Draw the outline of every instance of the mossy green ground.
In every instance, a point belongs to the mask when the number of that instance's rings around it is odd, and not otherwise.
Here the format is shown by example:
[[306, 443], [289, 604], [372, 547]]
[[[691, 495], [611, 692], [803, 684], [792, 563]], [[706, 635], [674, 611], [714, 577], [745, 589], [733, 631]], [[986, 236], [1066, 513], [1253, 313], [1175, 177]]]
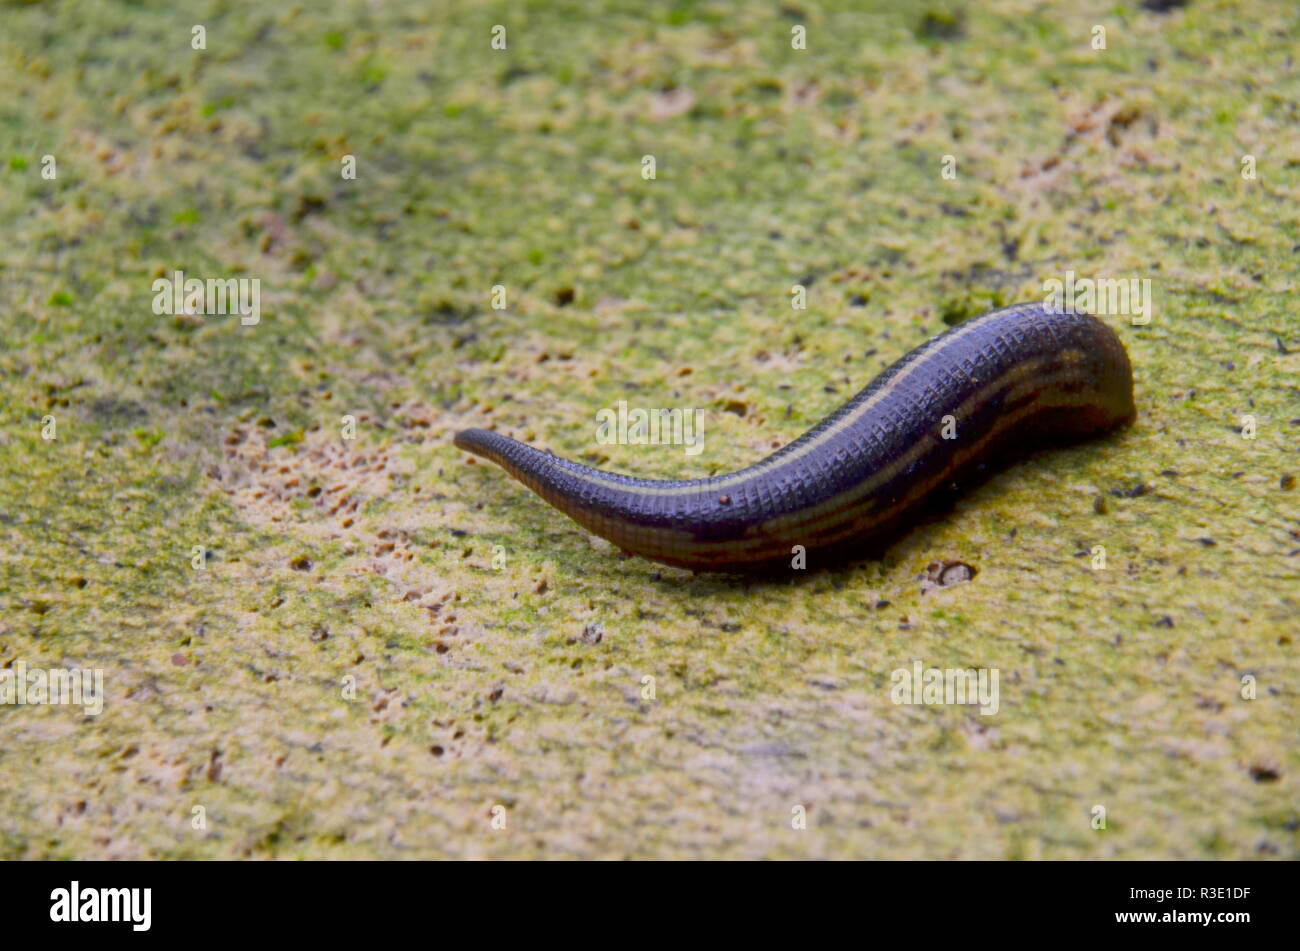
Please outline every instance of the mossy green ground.
[[[1300, 853], [1297, 636], [1300, 632], [1300, 267], [1300, 28], [1292, 2], [1205, 2], [1158, 14], [1134, 5], [1004, 2], [939, 5], [640, 3], [176, 5], [93, 2], [3, 4], [0, 37], [0, 664], [103, 668], [108, 702], [97, 719], [63, 707], [0, 707], [0, 857], [689, 857], [1296, 858]], [[1115, 439], [1030, 457], [872, 561], [777, 584], [689, 575], [611, 552], [498, 471], [453, 449], [454, 430], [483, 424], [607, 468], [665, 477], [729, 471], [796, 436], [892, 361], [963, 315], [1041, 293], [1069, 268], [1082, 276], [1151, 278], [1156, 310], [1148, 327], [1111, 316], [1135, 363], [1139, 420]], [[594, 411], [617, 402], [705, 409], [705, 453], [593, 444]], [[153, 314], [151, 280], [171, 271], [262, 280], [262, 320]], [[890, 703], [890, 672], [912, 664], [1000, 670], [1000, 712]], [[976, 565], [974, 581], [922, 596], [918, 574], [943, 559]], [[809, 286], [807, 310], [791, 310], [790, 287]], [[507, 27], [507, 50], [490, 49], [492, 25]], [[206, 51], [190, 49], [192, 25], [206, 26]], [[340, 438], [342, 416], [357, 417], [356, 440]]]

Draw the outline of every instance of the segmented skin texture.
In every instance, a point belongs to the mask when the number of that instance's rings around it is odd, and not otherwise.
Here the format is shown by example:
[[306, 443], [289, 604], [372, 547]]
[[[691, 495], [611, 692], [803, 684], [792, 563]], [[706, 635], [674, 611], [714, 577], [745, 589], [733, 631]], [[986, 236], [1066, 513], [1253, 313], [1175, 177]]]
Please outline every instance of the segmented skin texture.
[[808, 568], [829, 567], [858, 552], [880, 550], [920, 519], [926, 509], [1035, 445], [1093, 438], [1131, 422], [1135, 415], [1131, 363], [1115, 332], [1093, 316], [1052, 309], [1038, 302], [1002, 308], [964, 322], [909, 353], [801, 437], [756, 464], [731, 474], [681, 481], [648, 480], [610, 473], [569, 461], [488, 430], [471, 429], [456, 434], [455, 446], [489, 459], [588, 530], [631, 552], [663, 563], [700, 571], [777, 571], [791, 568], [799, 554]]

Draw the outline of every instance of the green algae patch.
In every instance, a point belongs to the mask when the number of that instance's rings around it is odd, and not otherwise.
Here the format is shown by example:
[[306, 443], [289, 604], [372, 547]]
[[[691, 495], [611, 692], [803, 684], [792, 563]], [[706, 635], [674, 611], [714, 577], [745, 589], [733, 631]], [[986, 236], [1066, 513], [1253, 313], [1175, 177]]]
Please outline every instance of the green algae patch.
[[[1297, 26], [1287, 3], [1257, 3], [1247, 30], [1229, 8], [1195, 1], [1167, 14], [1117, 7], [1098, 19], [1065, 3], [766, 6], [595, 4], [578, 21], [553, 5], [222, 10], [209, 18], [205, 51], [168, 8], [81, 6], [75, 26], [53, 2], [9, 8], [0, 52], [0, 221], [0, 665], [103, 671], [104, 712], [48, 704], [0, 705], [0, 858], [462, 857], [1295, 858], [1299, 855], [1300, 353], [1294, 258], [1300, 245]], [[1150, 321], [1109, 314], [1135, 364], [1138, 422], [1115, 438], [1028, 457], [919, 526], [877, 561], [819, 566], [780, 582], [692, 575], [623, 556], [450, 442], [456, 429], [485, 425], [589, 464], [656, 478], [732, 471], [789, 442], [923, 340], [992, 306], [1035, 297], [1066, 275], [1151, 280]], [[596, 443], [595, 413], [618, 403], [703, 410], [705, 451]], [[152, 311], [153, 282], [175, 273], [261, 281], [262, 318]], [[895, 673], [915, 665], [999, 672], [997, 713], [966, 705], [894, 703]]]

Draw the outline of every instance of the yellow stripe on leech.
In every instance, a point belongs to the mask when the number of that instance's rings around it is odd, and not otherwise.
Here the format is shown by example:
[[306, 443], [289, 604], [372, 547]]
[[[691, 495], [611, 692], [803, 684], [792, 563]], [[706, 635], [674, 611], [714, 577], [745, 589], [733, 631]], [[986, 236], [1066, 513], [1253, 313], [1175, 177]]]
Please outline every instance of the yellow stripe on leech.
[[[946, 352], [949, 346], [968, 335], [994, 318], [1007, 316], [1005, 311], [992, 311], [963, 325], [939, 346], [923, 353], [854, 411], [835, 423], [819, 436], [783, 458], [765, 472], [784, 467], [821, 448], [824, 444], [855, 424], [866, 414], [930, 362]], [[674, 496], [706, 491], [711, 492], [733, 486], [756, 475], [755, 466], [721, 478], [717, 481], [699, 485], [659, 487], [620, 484], [602, 474], [568, 471], [567, 475], [601, 487], [612, 487], [620, 491], [643, 495]]]
[[[755, 534], [747, 539], [730, 539], [713, 542], [698, 541], [689, 530], [645, 525], [584, 509], [576, 500], [543, 486], [540, 481], [524, 475], [512, 466], [505, 467], [538, 495], [597, 534], [614, 539], [629, 549], [650, 549], [660, 552], [710, 549], [719, 553], [748, 551], [771, 543], [774, 538], [811, 537], [824, 525], [839, 521], [845, 511], [925, 453], [934, 449], [934, 440], [920, 440], [889, 465], [831, 498], [820, 500], [812, 506], [771, 519], [754, 527]], [[1077, 368], [1082, 353], [1072, 352], [1024, 361], [964, 400], [953, 414], [959, 419], [967, 418], [968, 412], [1006, 388], [1005, 401], [1013, 401], [1030, 392], [1065, 382], [1087, 379]], [[986, 442], [1044, 404], [1035, 403], [998, 419], [994, 428], [977, 443], [964, 447], [956, 458], [964, 459], [981, 450]], [[1048, 376], [1037, 375], [1042, 368], [1064, 356], [1066, 367]], [[1061, 405], [1088, 403], [1089, 397], [1077, 397]], [[916, 493], [910, 490], [904, 498], [909, 499]], [[889, 517], [885, 511], [879, 518]]]
[[[825, 525], [834, 524], [844, 511], [851, 510], [859, 499], [871, 494], [871, 490], [864, 491], [859, 484], [811, 508], [792, 514], [798, 518], [792, 524], [768, 527], [765, 523], [763, 534], [770, 537], [779, 533], [783, 538], [797, 533], [815, 539]], [[1025, 418], [1046, 408], [1064, 405], [1080, 405], [1093, 402], [1090, 397], [1082, 396], [1044, 403], [1036, 401], [1011, 413], [999, 417], [992, 428], [979, 440], [953, 453], [953, 466], [957, 466], [983, 451], [988, 443], [996, 439]], [[908, 492], [897, 502], [881, 513], [884, 518], [896, 508], [914, 498], [917, 493], [914, 487], [909, 487]], [[1076, 378], [1067, 372], [1033, 383], [1050, 385]], [[935, 479], [922, 485], [926, 491], [949, 476], [942, 472]], [[1008, 393], [1009, 401], [1013, 393]]]
[[[910, 448], [864, 479], [832, 497], [820, 500], [805, 508], [776, 516], [753, 527], [754, 535], [761, 539], [775, 534], [788, 535], [793, 531], [806, 531], [806, 523], [826, 511], [837, 511], [850, 505], [885, 484], [927, 452], [934, 449], [933, 441], [920, 438]], [[1068, 376], [1078, 375], [1075, 370], [1045, 378], [1040, 375], [1042, 370], [1057, 358], [1053, 355], [1023, 361], [966, 398], [952, 413], [959, 420], [967, 418], [971, 411], [991, 399], [1004, 388], [1010, 391], [1022, 381], [1026, 391], [1054, 383]], [[705, 544], [745, 546], [745, 542], [733, 539]], [[694, 491], [713, 490], [713, 486], [695, 487]]]
[[[783, 530], [782, 520], [803, 517], [814, 514], [823, 509], [846, 506], [891, 480], [936, 445], [931, 427], [927, 427], [922, 438], [918, 438], [909, 449], [872, 473], [869, 477], [834, 496], [806, 509], [774, 517], [760, 526], [760, 531], [769, 532]], [[1013, 387], [1027, 376], [1026, 387], [1034, 389], [1057, 382], [1056, 377], [1044, 378], [1035, 376], [1054, 359], [1047, 357], [1024, 361], [967, 398], [952, 414], [957, 421], [967, 419], [974, 409], [990, 400], [1005, 387], [1010, 398]], [[932, 426], [938, 426], [941, 421], [936, 419]]]
[[[865, 521], [857, 517], [850, 519], [845, 532], [821, 538], [823, 529], [840, 522], [858, 499], [869, 494], [877, 479], [867, 480], [813, 506], [781, 518], [792, 519], [789, 524], [774, 526], [773, 520], [763, 524], [759, 534], [750, 538], [713, 541], [692, 541], [684, 545], [683, 533], [677, 530], [637, 526], [646, 535], [677, 543], [670, 545], [651, 545], [655, 552], [718, 555], [721, 562], [729, 555], [755, 556], [770, 547], [776, 553], [784, 553], [784, 544], [793, 539], [806, 539], [805, 544], [830, 544], [859, 533], [889, 518], [901, 507], [905, 507], [949, 476], [944, 472], [913, 486], [896, 502]], [[1028, 416], [1043, 409], [1063, 406], [1092, 404], [1093, 398], [1085, 394], [1044, 402], [1036, 401], [998, 418], [993, 426], [982, 438], [954, 454], [954, 464], [958, 465], [983, 451], [987, 444]], [[1083, 378], [1074, 366], [1049, 376], [1025, 381], [1019, 386], [1008, 390], [1008, 401], [1034, 390]], [[601, 523], [618, 527], [621, 534], [626, 534], [632, 525], [605, 516]], [[975, 400], [974, 395], [963, 407]], [[1006, 384], [1006, 376], [998, 382]]]
[[[929, 493], [948, 477], [948, 473], [939, 473], [927, 480], [911, 486], [906, 494], [888, 507], [863, 517], [864, 513], [845, 518], [846, 513], [853, 513], [852, 509], [843, 509], [801, 526], [795, 531], [776, 536], [761, 537], [739, 542], [698, 543], [687, 548], [675, 547], [671, 553], [666, 549], [654, 549], [701, 563], [725, 564], [729, 562], [757, 562], [777, 559], [788, 554], [790, 544], [803, 544], [810, 549], [832, 545], [863, 535], [876, 526], [896, 516], [899, 512]], [[1042, 406], [1033, 406], [1003, 418], [987, 438], [992, 438]], [[981, 451], [985, 440], [966, 448], [955, 458], [962, 462]], [[840, 529], [828, 533], [825, 529], [841, 523]], [[1084, 400], [1069, 400], [1064, 405]]]

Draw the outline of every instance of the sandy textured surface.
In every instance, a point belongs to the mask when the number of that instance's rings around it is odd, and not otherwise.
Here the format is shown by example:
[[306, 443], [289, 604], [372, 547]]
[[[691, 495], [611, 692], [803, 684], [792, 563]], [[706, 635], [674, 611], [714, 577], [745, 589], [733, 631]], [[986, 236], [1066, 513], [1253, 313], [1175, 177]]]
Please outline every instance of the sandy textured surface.
[[[680, 3], [649, 14], [638, 4], [335, 4], [331, 11], [217, 3], [197, 15], [154, 4], [4, 4], [0, 62], [0, 664], [102, 669], [108, 694], [100, 717], [57, 706], [0, 706], [0, 857], [641, 857], [1300, 858], [1300, 316], [1300, 26], [1293, 3], [1192, 2], [1171, 12], [1075, 3], [815, 4]], [[1111, 317], [1135, 363], [1139, 421], [1116, 439], [1030, 457], [872, 561], [776, 584], [702, 577], [619, 556], [498, 472], [451, 447], [455, 429], [489, 425], [567, 457], [663, 478], [730, 471], [796, 436], [902, 354], [964, 316], [1041, 293], [1066, 272], [1151, 280], [1156, 303], [1149, 326]], [[704, 409], [705, 451], [594, 444], [594, 412], [618, 402]], [[152, 313], [152, 280], [173, 272], [261, 280], [262, 320]], [[999, 670], [1000, 711], [892, 704], [890, 672], [913, 664]], [[922, 574], [936, 560], [975, 565], [971, 582], [922, 594]], [[808, 309], [791, 311], [793, 283], [808, 286]], [[490, 49], [492, 24], [507, 27], [507, 50]], [[193, 24], [205, 25], [207, 50], [190, 49]], [[1107, 27], [1107, 49], [1090, 47], [1093, 24]]]

